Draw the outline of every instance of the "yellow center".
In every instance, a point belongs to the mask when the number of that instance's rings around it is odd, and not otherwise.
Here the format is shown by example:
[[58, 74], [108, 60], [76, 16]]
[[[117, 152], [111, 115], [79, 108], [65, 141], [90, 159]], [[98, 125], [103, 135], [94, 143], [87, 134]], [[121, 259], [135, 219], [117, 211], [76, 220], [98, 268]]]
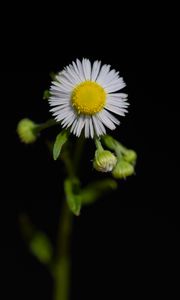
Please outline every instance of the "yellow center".
[[79, 114], [81, 113], [83, 114], [92, 115], [102, 110], [105, 105], [106, 101], [106, 94], [104, 90], [100, 85], [95, 82], [89, 81], [84, 81], [86, 82], [81, 83], [74, 88], [71, 98], [73, 107], [76, 109]]

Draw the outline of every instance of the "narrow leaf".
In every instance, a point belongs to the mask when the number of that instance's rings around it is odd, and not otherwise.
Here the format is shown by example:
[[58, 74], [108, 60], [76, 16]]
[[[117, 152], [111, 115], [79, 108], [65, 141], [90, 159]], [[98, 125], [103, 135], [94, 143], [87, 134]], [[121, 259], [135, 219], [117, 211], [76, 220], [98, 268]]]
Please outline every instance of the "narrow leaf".
[[81, 191], [81, 198], [82, 205], [85, 205], [90, 204], [94, 202], [98, 199], [104, 194], [108, 193], [110, 190], [114, 190], [117, 188], [117, 184], [115, 180], [111, 179], [104, 179], [92, 183], [88, 185], [83, 189]]
[[64, 130], [59, 134], [57, 136], [54, 144], [53, 151], [53, 156], [54, 160], [58, 160], [57, 159], [59, 156], [63, 145], [67, 142], [69, 133], [67, 132], [69, 131]]
[[37, 232], [32, 239], [29, 246], [31, 251], [39, 260], [40, 261], [45, 264], [50, 262], [52, 257], [52, 247], [49, 240], [45, 234], [41, 232]]
[[64, 188], [66, 196], [66, 199], [69, 207], [72, 212], [77, 216], [80, 214], [81, 204], [81, 195], [77, 194], [76, 195], [73, 191], [73, 180], [70, 179], [66, 179], [64, 183]]

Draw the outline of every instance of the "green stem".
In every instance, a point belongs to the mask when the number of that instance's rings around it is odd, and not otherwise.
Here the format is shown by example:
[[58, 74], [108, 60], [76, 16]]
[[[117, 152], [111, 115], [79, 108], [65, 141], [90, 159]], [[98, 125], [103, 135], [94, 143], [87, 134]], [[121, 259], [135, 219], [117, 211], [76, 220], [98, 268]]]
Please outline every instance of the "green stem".
[[103, 142], [106, 146], [107, 147], [111, 150], [113, 150], [116, 154], [119, 159], [122, 155], [123, 154], [127, 154], [125, 153], [129, 150], [127, 148], [123, 146], [120, 142], [116, 140], [112, 137], [108, 135], [106, 135], [102, 137], [102, 140]]
[[99, 138], [96, 138], [94, 139], [97, 150], [104, 150], [100, 141]]
[[83, 135], [78, 139], [77, 139], [75, 151], [74, 158], [74, 169], [77, 174], [79, 170], [79, 168], [78, 170], [80, 163], [80, 161], [82, 157], [82, 152], [84, 145], [85, 141], [85, 137]]
[[54, 275], [55, 277], [54, 296], [54, 300], [67, 300], [69, 299], [70, 285], [70, 267], [71, 269], [70, 262], [70, 239], [72, 228], [72, 214], [69, 209], [67, 205], [66, 201], [63, 201], [63, 204], [61, 216], [59, 224], [58, 232], [57, 245], [57, 255]]
[[70, 152], [66, 151], [61, 155], [61, 158], [65, 165], [67, 174], [69, 175], [67, 176], [71, 178], [71, 179], [75, 177], [74, 167], [69, 155], [69, 153]]
[[[69, 300], [70, 292], [70, 283], [71, 285], [70, 278], [71, 261], [70, 252], [70, 243], [71, 239], [72, 227], [73, 215], [69, 208], [67, 204], [67, 199], [63, 199], [63, 205], [60, 219], [59, 223], [57, 241], [57, 250], [55, 263], [54, 274], [54, 300]], [[63, 154], [61, 158], [64, 161], [68, 177], [72, 180], [75, 178], [75, 170], [74, 166], [77, 166], [78, 162], [78, 155], [75, 156], [74, 165], [70, 157], [68, 149]], [[75, 153], [79, 152], [76, 148]]]
[[39, 124], [36, 126], [35, 131], [38, 132], [42, 131], [43, 130], [53, 126], [58, 125], [58, 122], [53, 119], [51, 119], [45, 122], [46, 123]]

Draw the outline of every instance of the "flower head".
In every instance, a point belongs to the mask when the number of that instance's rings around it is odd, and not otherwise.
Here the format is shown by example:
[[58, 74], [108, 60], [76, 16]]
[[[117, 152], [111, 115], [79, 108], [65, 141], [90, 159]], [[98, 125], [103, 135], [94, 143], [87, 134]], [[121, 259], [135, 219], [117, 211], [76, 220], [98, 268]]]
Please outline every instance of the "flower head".
[[117, 163], [115, 167], [112, 172], [113, 177], [117, 179], [127, 178], [125, 177], [130, 176], [134, 174], [134, 166], [127, 162], [128, 161], [122, 160], [120, 159]]
[[117, 162], [117, 159], [114, 154], [107, 150], [96, 150], [95, 154], [95, 158], [93, 162], [93, 165], [96, 170], [102, 172], [108, 172], [112, 171], [115, 166]]
[[34, 122], [29, 119], [25, 118], [20, 121], [17, 126], [17, 132], [21, 141], [26, 144], [34, 143], [35, 142], [37, 138], [37, 134], [35, 133], [35, 129], [37, 126]]
[[115, 70], [110, 70], [110, 65], [105, 65], [101, 66], [101, 61], [95, 61], [92, 65], [88, 59], [83, 59], [81, 63], [77, 58], [76, 62], [72, 62], [69, 66], [65, 67], [63, 71], [58, 73], [56, 80], [52, 82], [50, 90], [51, 95], [49, 99], [50, 106], [54, 107], [50, 110], [57, 121], [57, 122], [61, 122], [62, 127], [69, 128], [71, 132], [79, 137], [83, 129], [86, 138], [104, 135], [106, 132], [106, 127], [112, 130], [121, 123], [113, 114], [124, 116], [127, 111], [127, 95], [123, 93], [117, 92], [126, 86], [123, 80]]

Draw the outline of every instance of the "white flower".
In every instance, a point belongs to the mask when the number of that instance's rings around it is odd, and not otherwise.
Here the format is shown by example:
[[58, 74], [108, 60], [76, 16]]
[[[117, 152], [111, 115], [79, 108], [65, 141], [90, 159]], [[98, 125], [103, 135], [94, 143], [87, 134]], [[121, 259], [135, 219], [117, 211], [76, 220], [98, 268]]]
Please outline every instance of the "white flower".
[[105, 126], [113, 131], [120, 122], [113, 114], [124, 116], [127, 111], [126, 109], [128, 105], [127, 100], [127, 94], [117, 92], [126, 86], [123, 80], [115, 70], [110, 70], [110, 65], [101, 65], [101, 61], [95, 61], [92, 65], [88, 59], [83, 59], [81, 63], [78, 59], [74, 62], [62, 70], [56, 77], [56, 81], [53, 81], [50, 90], [51, 95], [49, 99], [50, 106], [54, 107], [50, 110], [57, 121], [61, 123], [62, 127], [69, 128], [72, 133], [79, 137], [83, 129], [86, 138], [103, 135], [106, 133]]

